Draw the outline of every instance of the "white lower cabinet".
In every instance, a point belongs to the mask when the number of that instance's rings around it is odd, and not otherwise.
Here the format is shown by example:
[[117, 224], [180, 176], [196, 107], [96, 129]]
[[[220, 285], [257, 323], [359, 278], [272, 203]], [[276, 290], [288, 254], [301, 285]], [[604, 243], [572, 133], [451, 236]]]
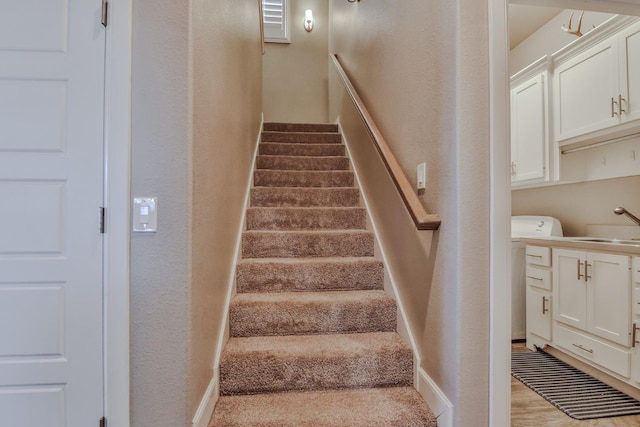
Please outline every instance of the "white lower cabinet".
[[[550, 345], [569, 354], [626, 382], [640, 388], [640, 257], [634, 258], [632, 277], [631, 256], [556, 247], [551, 248], [535, 247], [530, 251], [528, 245], [527, 253], [533, 255], [527, 259], [527, 347]], [[531, 264], [531, 260], [539, 260], [542, 265]], [[638, 327], [635, 336], [633, 327], [634, 321]], [[543, 248], [550, 252], [549, 260]], [[633, 336], [638, 343], [634, 344]]]
[[527, 347], [533, 350], [535, 346], [543, 347], [551, 342], [552, 336], [552, 294], [551, 257], [551, 249], [547, 247], [527, 245], [526, 250], [526, 303]]
[[627, 347], [631, 346], [631, 307], [630, 260], [628, 256], [595, 252], [588, 252], [553, 248], [553, 269], [554, 293], [554, 320]]

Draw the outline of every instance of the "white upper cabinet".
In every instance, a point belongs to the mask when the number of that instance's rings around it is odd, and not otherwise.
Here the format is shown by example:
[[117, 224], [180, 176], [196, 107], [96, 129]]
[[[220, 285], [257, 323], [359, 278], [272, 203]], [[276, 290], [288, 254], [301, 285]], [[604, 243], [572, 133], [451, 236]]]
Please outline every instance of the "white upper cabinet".
[[545, 179], [547, 167], [547, 146], [548, 142], [546, 82], [547, 73], [543, 72], [512, 89], [511, 94], [511, 167], [512, 183], [540, 181]]
[[620, 49], [619, 54], [626, 66], [619, 69], [619, 77], [622, 100], [622, 108], [624, 111], [621, 116], [621, 120], [635, 120], [640, 118], [640, 23], [624, 31], [619, 36], [619, 45]]
[[619, 120], [617, 108], [614, 104], [614, 96], [617, 103], [618, 92], [618, 49], [613, 40], [608, 40], [561, 64], [555, 69], [555, 88], [556, 136], [559, 141], [617, 124]]
[[630, 25], [637, 18], [625, 18], [615, 21], [599, 33], [594, 32], [594, 36], [583, 41], [579, 39], [575, 45], [554, 55], [553, 92], [553, 104], [556, 141], [561, 145], [596, 142], [631, 133], [640, 123], [636, 121], [640, 116], [640, 23], [636, 22]]

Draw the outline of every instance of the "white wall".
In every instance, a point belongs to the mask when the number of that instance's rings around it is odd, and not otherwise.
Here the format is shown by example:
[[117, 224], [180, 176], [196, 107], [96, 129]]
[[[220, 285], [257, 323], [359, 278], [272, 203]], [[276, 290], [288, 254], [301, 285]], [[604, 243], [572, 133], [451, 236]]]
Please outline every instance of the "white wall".
[[[398, 269], [398, 285], [422, 359], [422, 366], [455, 405], [454, 426], [488, 426], [489, 390], [489, 208], [490, 188], [489, 175], [488, 58], [487, 3], [474, 0], [444, 2], [367, 0], [351, 3], [341, 0], [331, 0], [329, 50], [339, 55], [348, 74], [409, 179], [415, 185], [415, 168], [418, 163], [426, 162], [428, 190], [421, 198], [428, 211], [439, 214], [443, 220], [439, 232], [421, 236], [423, 248], [404, 242], [406, 216], [393, 216], [393, 206], [384, 207], [384, 200], [376, 202], [376, 216], [383, 219], [385, 231], [383, 241], [391, 256], [390, 267], [405, 266], [406, 270]], [[350, 116], [341, 116], [346, 111], [335, 105], [332, 92], [330, 121], [340, 116], [360, 144]], [[381, 196], [373, 189], [373, 197]]]
[[189, 69], [189, 0], [140, 0], [133, 3], [132, 150], [132, 196], [158, 196], [158, 234], [132, 235], [131, 248], [131, 413], [132, 427], [186, 426], [189, 365], [191, 259], [191, 172], [188, 87]]
[[[263, 58], [263, 109], [266, 121], [309, 123], [325, 123], [328, 118], [328, 102], [327, 98], [328, 84], [328, 37], [329, 25], [327, 0], [291, 0], [291, 44], [265, 43], [265, 54]], [[307, 32], [303, 27], [305, 9], [312, 9], [315, 22], [313, 32]]]
[[259, 33], [258, 4], [256, 0], [136, 0], [134, 4], [133, 39], [132, 160], [132, 195], [158, 196], [158, 232], [154, 234], [133, 234], [131, 245], [131, 426], [136, 427], [170, 427], [190, 425], [195, 410], [213, 374], [213, 359], [221, 326], [224, 300], [233, 272], [231, 268], [238, 229], [242, 220], [242, 207], [261, 118], [261, 51]]
[[[537, 31], [512, 49], [510, 53], [510, 75], [514, 74], [545, 55], [550, 55], [565, 46], [576, 40], [576, 36], [567, 33], [560, 28], [563, 26], [567, 27], [571, 13], [574, 12], [572, 28], [577, 28], [577, 22], [580, 11], [565, 10], [552, 19]], [[597, 26], [609, 19], [614, 14], [598, 12], [586, 11], [583, 17], [582, 28], [582, 33], [588, 32], [593, 26]]]

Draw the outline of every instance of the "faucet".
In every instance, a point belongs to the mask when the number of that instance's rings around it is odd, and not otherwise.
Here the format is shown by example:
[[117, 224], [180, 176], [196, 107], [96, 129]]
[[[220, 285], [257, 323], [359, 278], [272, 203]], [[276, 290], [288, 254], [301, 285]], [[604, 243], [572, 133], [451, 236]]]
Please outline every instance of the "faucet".
[[618, 207], [613, 210], [613, 212], [617, 215], [625, 215], [630, 219], [637, 225], [640, 226], [640, 219], [629, 212], [623, 207]]

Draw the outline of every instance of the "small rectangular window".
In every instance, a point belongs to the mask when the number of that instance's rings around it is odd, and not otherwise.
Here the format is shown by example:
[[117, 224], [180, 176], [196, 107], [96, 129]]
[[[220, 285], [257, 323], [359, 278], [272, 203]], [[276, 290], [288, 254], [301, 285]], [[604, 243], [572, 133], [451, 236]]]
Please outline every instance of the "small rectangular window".
[[265, 42], [282, 43], [290, 43], [289, 21], [290, 9], [290, 0], [262, 0], [263, 10], [263, 17]]

